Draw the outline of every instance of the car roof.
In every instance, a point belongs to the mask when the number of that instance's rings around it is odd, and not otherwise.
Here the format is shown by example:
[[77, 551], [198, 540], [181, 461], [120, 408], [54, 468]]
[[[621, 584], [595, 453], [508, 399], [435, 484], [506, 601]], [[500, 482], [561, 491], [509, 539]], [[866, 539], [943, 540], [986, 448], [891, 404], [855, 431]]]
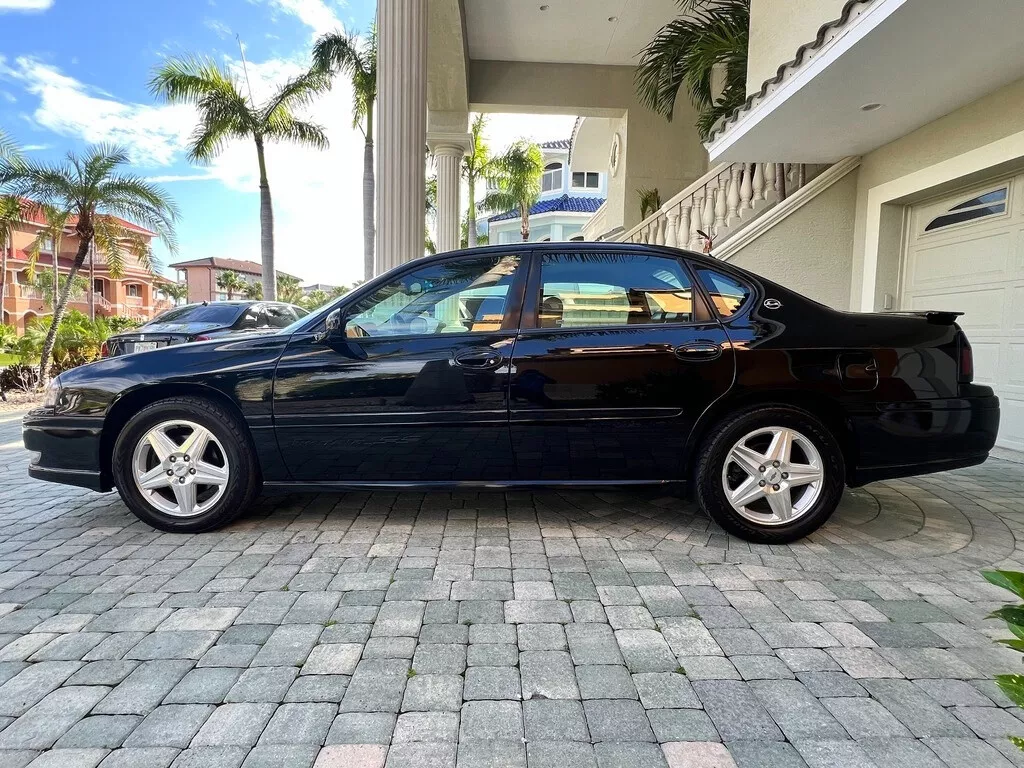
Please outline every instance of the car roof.
[[683, 255], [692, 260], [703, 262], [709, 265], [721, 265], [721, 261], [705, 254], [689, 250], [649, 244], [585, 241], [557, 241], [555, 242], [531, 242], [497, 245], [493, 244], [444, 252], [425, 256], [407, 262], [428, 263], [456, 257], [476, 254], [499, 253], [505, 254], [516, 253], [543, 252], [571, 253], [578, 252], [591, 252], [608, 250], [645, 253], [658, 252], [675, 255]]

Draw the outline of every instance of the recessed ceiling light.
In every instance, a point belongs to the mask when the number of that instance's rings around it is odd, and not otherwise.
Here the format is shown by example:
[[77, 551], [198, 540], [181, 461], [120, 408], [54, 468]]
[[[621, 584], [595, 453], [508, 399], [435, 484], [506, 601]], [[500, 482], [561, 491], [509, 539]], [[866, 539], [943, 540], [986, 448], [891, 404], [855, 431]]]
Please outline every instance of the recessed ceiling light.
[[861, 111], [868, 112], [872, 112], [882, 108], [883, 104], [875, 102], [871, 102], [863, 105], [860, 108]]
[[609, 21], [607, 22], [615, 22], [619, 19], [618, 18], [617, 16], [609, 16], [607, 20]]

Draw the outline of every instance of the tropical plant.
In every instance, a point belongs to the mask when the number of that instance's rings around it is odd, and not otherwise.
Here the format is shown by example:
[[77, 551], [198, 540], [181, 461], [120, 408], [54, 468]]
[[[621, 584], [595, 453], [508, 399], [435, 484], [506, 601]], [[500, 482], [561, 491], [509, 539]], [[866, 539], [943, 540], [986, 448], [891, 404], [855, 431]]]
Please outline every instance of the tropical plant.
[[[61, 249], [63, 237], [73, 215], [70, 210], [60, 208], [45, 203], [38, 206], [38, 212], [43, 218], [43, 225], [37, 232], [36, 237], [26, 250], [29, 258], [28, 274], [31, 281], [35, 282], [35, 271], [39, 257], [45, 248], [50, 248], [52, 255], [53, 276], [59, 273], [59, 256]], [[57, 306], [59, 295], [58, 296], [59, 283], [51, 278], [50, 283], [51, 293], [48, 302], [51, 307]]]
[[331, 296], [325, 291], [319, 289], [310, 292], [301, 300], [300, 305], [310, 310], [316, 309], [326, 304], [331, 300]]
[[363, 194], [364, 273], [364, 279], [370, 279], [374, 273], [375, 207], [374, 146], [374, 111], [377, 94], [377, 65], [378, 43], [376, 29], [372, 27], [364, 39], [342, 30], [326, 34], [318, 39], [313, 48], [314, 70], [330, 74], [341, 73], [350, 79], [353, 91], [353, 125], [361, 131], [364, 137]]
[[299, 304], [304, 296], [299, 279], [293, 276], [285, 274], [279, 274], [277, 280], [277, 288], [278, 300], [288, 303], [295, 304]]
[[[997, 618], [1003, 620], [1014, 637], [998, 641], [1016, 651], [1024, 653], [1024, 606], [1017, 604], [1008, 604], [991, 613], [988, 618]], [[986, 580], [1011, 592], [1019, 598], [1024, 600], [1024, 573], [1001, 570], [981, 572]], [[996, 676], [995, 681], [1004, 694], [1019, 707], [1024, 707], [1024, 676], [1017, 674], [1004, 674]], [[1008, 739], [1020, 750], [1024, 751], [1024, 739], [1013, 735], [1008, 735]]]
[[29, 392], [37, 386], [38, 380], [38, 371], [35, 366], [24, 362], [19, 362], [0, 369], [0, 399], [6, 400], [5, 393], [11, 391]]
[[7, 265], [9, 246], [13, 239], [14, 230], [21, 223], [23, 216], [22, 203], [17, 197], [3, 194], [0, 198], [0, 308], [3, 307], [5, 296]]
[[16, 142], [4, 131], [0, 128], [0, 159], [15, 159], [20, 156], [20, 151]]
[[188, 286], [186, 283], [172, 282], [164, 282], [157, 285], [159, 291], [176, 305], [180, 303], [188, 298]]
[[116, 315], [107, 319], [106, 322], [109, 327], [110, 333], [118, 333], [140, 327], [144, 322], [127, 316]]
[[172, 104], [194, 104], [198, 109], [200, 120], [189, 142], [188, 155], [193, 162], [206, 163], [216, 157], [231, 140], [250, 139], [255, 143], [259, 173], [262, 279], [264, 296], [272, 300], [276, 297], [273, 210], [264, 148], [268, 142], [288, 142], [321, 150], [327, 148], [328, 140], [322, 126], [297, 118], [294, 111], [305, 106], [328, 85], [328, 78], [322, 73], [314, 71], [305, 73], [286, 82], [265, 101], [256, 106], [251, 96], [243, 96], [239, 79], [208, 57], [171, 58], [156, 70], [150, 82], [150, 88], [154, 95]]
[[348, 293], [353, 288], [359, 285], [363, 281], [357, 281], [351, 288], [347, 286], [337, 286], [329, 293], [329, 299], [333, 300]]
[[530, 210], [540, 197], [544, 164], [541, 148], [536, 144], [523, 139], [517, 141], [503, 154], [492, 159], [490, 166], [490, 177], [497, 187], [487, 194], [482, 204], [486, 209], [494, 211], [518, 211], [521, 221], [521, 235], [524, 242], [529, 240], [530, 230]]
[[[654, 39], [641, 51], [639, 64], [635, 74], [635, 87], [643, 104], [671, 120], [680, 88], [685, 88], [698, 114], [696, 125], [701, 139], [706, 140], [715, 124], [743, 103], [746, 96], [746, 78], [750, 12], [750, 0], [677, 0], [681, 15], [661, 28]], [[716, 96], [712, 88], [720, 70], [724, 75], [724, 83], [721, 93]]]
[[154, 264], [147, 240], [127, 224], [127, 220], [152, 230], [165, 242], [172, 253], [176, 251], [174, 227], [178, 215], [176, 206], [163, 190], [137, 175], [118, 173], [118, 168], [128, 163], [128, 154], [119, 147], [101, 144], [89, 148], [82, 154], [69, 152], [65, 163], [55, 164], [24, 160], [0, 162], [0, 187], [18, 196], [72, 211], [75, 217], [74, 232], [78, 239], [78, 247], [68, 275], [69, 279], [60, 293], [53, 315], [54, 321], [48, 331], [40, 353], [40, 380], [44, 379], [60, 321], [64, 315], [72, 286], [93, 244], [104, 253], [109, 273], [116, 278], [122, 274], [126, 258], [131, 255], [150, 270]]
[[468, 204], [466, 229], [467, 235], [466, 239], [467, 247], [475, 247], [478, 243], [476, 208], [476, 195], [475, 191], [477, 182], [485, 180], [490, 170], [491, 154], [483, 134], [486, 127], [486, 115], [480, 113], [475, 116], [470, 127], [472, 150], [463, 157], [462, 176], [466, 179]]
[[10, 353], [18, 339], [16, 330], [12, 325], [0, 324], [0, 353]]
[[437, 176], [433, 175], [426, 178], [424, 199], [425, 203], [424, 250], [427, 255], [433, 255], [438, 252], [433, 230], [436, 230], [437, 217], [438, 187]]
[[[60, 294], [67, 288], [69, 280], [68, 275], [60, 275], [55, 286], [54, 273], [48, 270], [34, 274], [31, 284], [42, 294], [47, 305], [51, 310], [57, 305], [52, 297], [57, 296], [59, 301]], [[71, 285], [68, 299], [77, 301], [86, 295], [89, 285], [88, 280], [81, 275], [77, 275], [70, 281]]]
[[229, 301], [233, 300], [235, 293], [244, 291], [248, 283], [235, 272], [230, 270], [227, 270], [220, 273], [216, 279], [216, 284], [218, 288], [226, 293]]
[[262, 283], [258, 282], [253, 282], [246, 284], [242, 291], [242, 295], [249, 300], [262, 300], [263, 294]]
[[639, 199], [641, 220], [644, 220], [661, 208], [662, 202], [659, 190], [656, 188], [648, 188], [644, 187], [637, 190], [637, 194]]
[[99, 359], [102, 344], [112, 332], [105, 318], [90, 320], [86, 314], [76, 310], [69, 310], [60, 320], [56, 332], [51, 334], [53, 328], [52, 317], [32, 319], [27, 325], [25, 333], [18, 342], [17, 351], [24, 361], [41, 354], [48, 338], [52, 335], [54, 340], [52, 351], [52, 364], [49, 370], [50, 375], [54, 376], [66, 370]]
[[[469, 224], [470, 216], [469, 211], [463, 219], [461, 226], [460, 244], [462, 248], [466, 248], [470, 247], [470, 238], [469, 234], [471, 229]], [[485, 245], [489, 244], [489, 235], [476, 233], [474, 240], [474, 246], [481, 245]], [[473, 218], [474, 223], [472, 228], [475, 232], [477, 228], [475, 214]]]

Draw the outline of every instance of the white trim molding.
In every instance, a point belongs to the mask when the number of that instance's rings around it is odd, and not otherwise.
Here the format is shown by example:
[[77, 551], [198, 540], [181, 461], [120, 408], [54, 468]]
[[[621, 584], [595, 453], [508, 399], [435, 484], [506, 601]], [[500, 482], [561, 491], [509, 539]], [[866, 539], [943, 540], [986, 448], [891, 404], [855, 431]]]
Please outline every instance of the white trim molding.
[[880, 244], [881, 219], [883, 206], [981, 171], [1024, 157], [1024, 130], [1006, 137], [874, 187], [868, 189], [865, 216], [865, 234], [860, 295], [852, 297], [851, 306], [857, 307], [862, 311], [874, 311]]

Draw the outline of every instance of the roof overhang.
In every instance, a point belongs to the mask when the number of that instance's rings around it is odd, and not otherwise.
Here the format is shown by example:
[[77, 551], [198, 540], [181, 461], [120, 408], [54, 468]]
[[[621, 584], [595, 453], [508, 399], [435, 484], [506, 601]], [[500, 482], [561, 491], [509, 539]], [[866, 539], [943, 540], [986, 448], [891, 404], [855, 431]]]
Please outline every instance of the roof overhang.
[[[833, 162], [848, 156], [865, 154], [1024, 76], [1024, 47], [1020, 43], [1021, 0], [986, 0], [981, 4], [952, 0], [852, 0], [845, 5], [842, 18], [821, 28], [817, 40], [801, 47], [795, 60], [785, 65], [740, 108], [716, 128], [706, 146], [712, 162], [766, 160], [814, 163]], [[872, 110], [863, 107], [882, 105]]]

